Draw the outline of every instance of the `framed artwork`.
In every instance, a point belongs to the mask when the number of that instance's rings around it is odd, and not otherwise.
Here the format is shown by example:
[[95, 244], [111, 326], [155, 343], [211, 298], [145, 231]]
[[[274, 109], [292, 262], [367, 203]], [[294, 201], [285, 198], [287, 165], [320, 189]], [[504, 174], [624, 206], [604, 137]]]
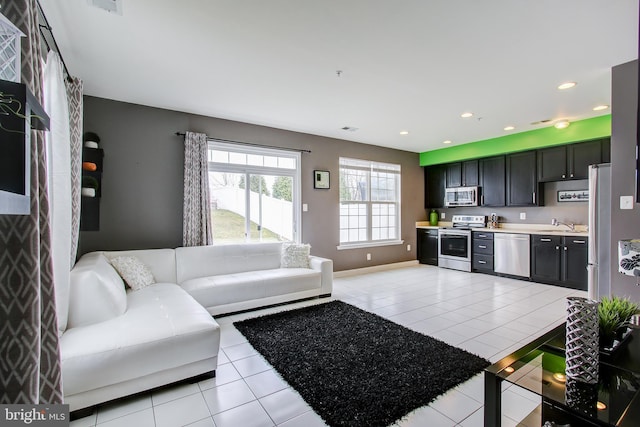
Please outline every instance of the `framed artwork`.
[[557, 191], [557, 198], [558, 202], [571, 202], [588, 201], [589, 197], [589, 190], [571, 190], [567, 191]]
[[314, 189], [330, 189], [330, 175], [329, 171], [318, 170], [314, 170]]

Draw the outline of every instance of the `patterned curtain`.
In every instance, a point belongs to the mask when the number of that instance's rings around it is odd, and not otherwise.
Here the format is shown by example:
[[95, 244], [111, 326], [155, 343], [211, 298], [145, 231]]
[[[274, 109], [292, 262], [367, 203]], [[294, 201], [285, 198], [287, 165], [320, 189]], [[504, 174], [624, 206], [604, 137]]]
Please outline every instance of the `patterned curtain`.
[[66, 79], [67, 95], [69, 108], [71, 163], [71, 185], [72, 219], [70, 266], [74, 266], [77, 255], [79, 237], [81, 198], [81, 173], [82, 151], [83, 113], [83, 81], [77, 78]]
[[206, 134], [186, 132], [185, 139], [184, 172], [184, 194], [183, 217], [183, 246], [211, 245], [212, 241], [208, 175], [208, 143]]
[[[55, 299], [50, 254], [51, 243], [50, 238], [46, 164], [43, 131], [31, 131], [31, 215], [18, 216], [0, 215], [0, 324], [2, 328], [0, 334], [0, 403], [51, 404], [62, 403], [63, 398], [61, 382], [60, 359]], [[22, 72], [21, 81], [27, 85], [38, 99], [42, 99], [41, 53], [36, 0], [0, 0], [1, 12], [27, 36], [22, 39]]]

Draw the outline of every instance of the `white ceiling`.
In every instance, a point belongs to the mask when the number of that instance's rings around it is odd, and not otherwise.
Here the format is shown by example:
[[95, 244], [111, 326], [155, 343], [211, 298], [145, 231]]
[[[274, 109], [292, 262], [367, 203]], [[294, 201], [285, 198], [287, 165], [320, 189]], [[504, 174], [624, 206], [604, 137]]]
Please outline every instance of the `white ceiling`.
[[[610, 104], [610, 67], [638, 58], [638, 0], [182, 0], [122, 0], [122, 16], [90, 6], [87, 0], [40, 0], [70, 72], [84, 80], [85, 94], [105, 98], [418, 152], [446, 147], [441, 141], [452, 140], [454, 145], [505, 135], [504, 126], [513, 125], [516, 133], [541, 127], [530, 123], [546, 119], [578, 120], [612, 112], [592, 112], [597, 104]], [[565, 92], [555, 89], [563, 81], [576, 81], [579, 85]], [[476, 114], [468, 120], [459, 117], [466, 110]], [[340, 129], [345, 126], [357, 127], [355, 133]]]

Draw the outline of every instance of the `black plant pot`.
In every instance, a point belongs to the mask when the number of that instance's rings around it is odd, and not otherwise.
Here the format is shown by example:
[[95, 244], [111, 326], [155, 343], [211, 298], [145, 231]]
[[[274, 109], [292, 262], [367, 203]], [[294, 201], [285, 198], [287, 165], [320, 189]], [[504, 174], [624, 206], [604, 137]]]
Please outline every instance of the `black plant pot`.
[[619, 351], [621, 349], [625, 347], [631, 337], [632, 328], [625, 326], [617, 329], [615, 336], [605, 337], [601, 336], [600, 339], [599, 351], [602, 356], [609, 357], [614, 357]]

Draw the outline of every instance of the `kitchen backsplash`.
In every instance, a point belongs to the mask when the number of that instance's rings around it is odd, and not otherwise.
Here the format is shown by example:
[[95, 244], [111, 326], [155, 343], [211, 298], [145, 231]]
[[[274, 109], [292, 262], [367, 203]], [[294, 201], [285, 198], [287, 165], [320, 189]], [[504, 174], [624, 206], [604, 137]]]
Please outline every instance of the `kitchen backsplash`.
[[[572, 202], [558, 202], [558, 191], [573, 190], [588, 190], [588, 180], [577, 180], [575, 181], [554, 182], [544, 183], [544, 195], [545, 205], [540, 207], [502, 207], [498, 208], [472, 207], [441, 208], [436, 210], [439, 214], [445, 212], [445, 221], [450, 221], [453, 215], [467, 214], [472, 215], [484, 215], [488, 216], [492, 213], [499, 214], [499, 222], [530, 224], [550, 224], [552, 218], [557, 218], [559, 221], [586, 225], [588, 221], [588, 201]], [[526, 219], [520, 219], [520, 213], [525, 213]], [[424, 212], [427, 220], [430, 210]]]

